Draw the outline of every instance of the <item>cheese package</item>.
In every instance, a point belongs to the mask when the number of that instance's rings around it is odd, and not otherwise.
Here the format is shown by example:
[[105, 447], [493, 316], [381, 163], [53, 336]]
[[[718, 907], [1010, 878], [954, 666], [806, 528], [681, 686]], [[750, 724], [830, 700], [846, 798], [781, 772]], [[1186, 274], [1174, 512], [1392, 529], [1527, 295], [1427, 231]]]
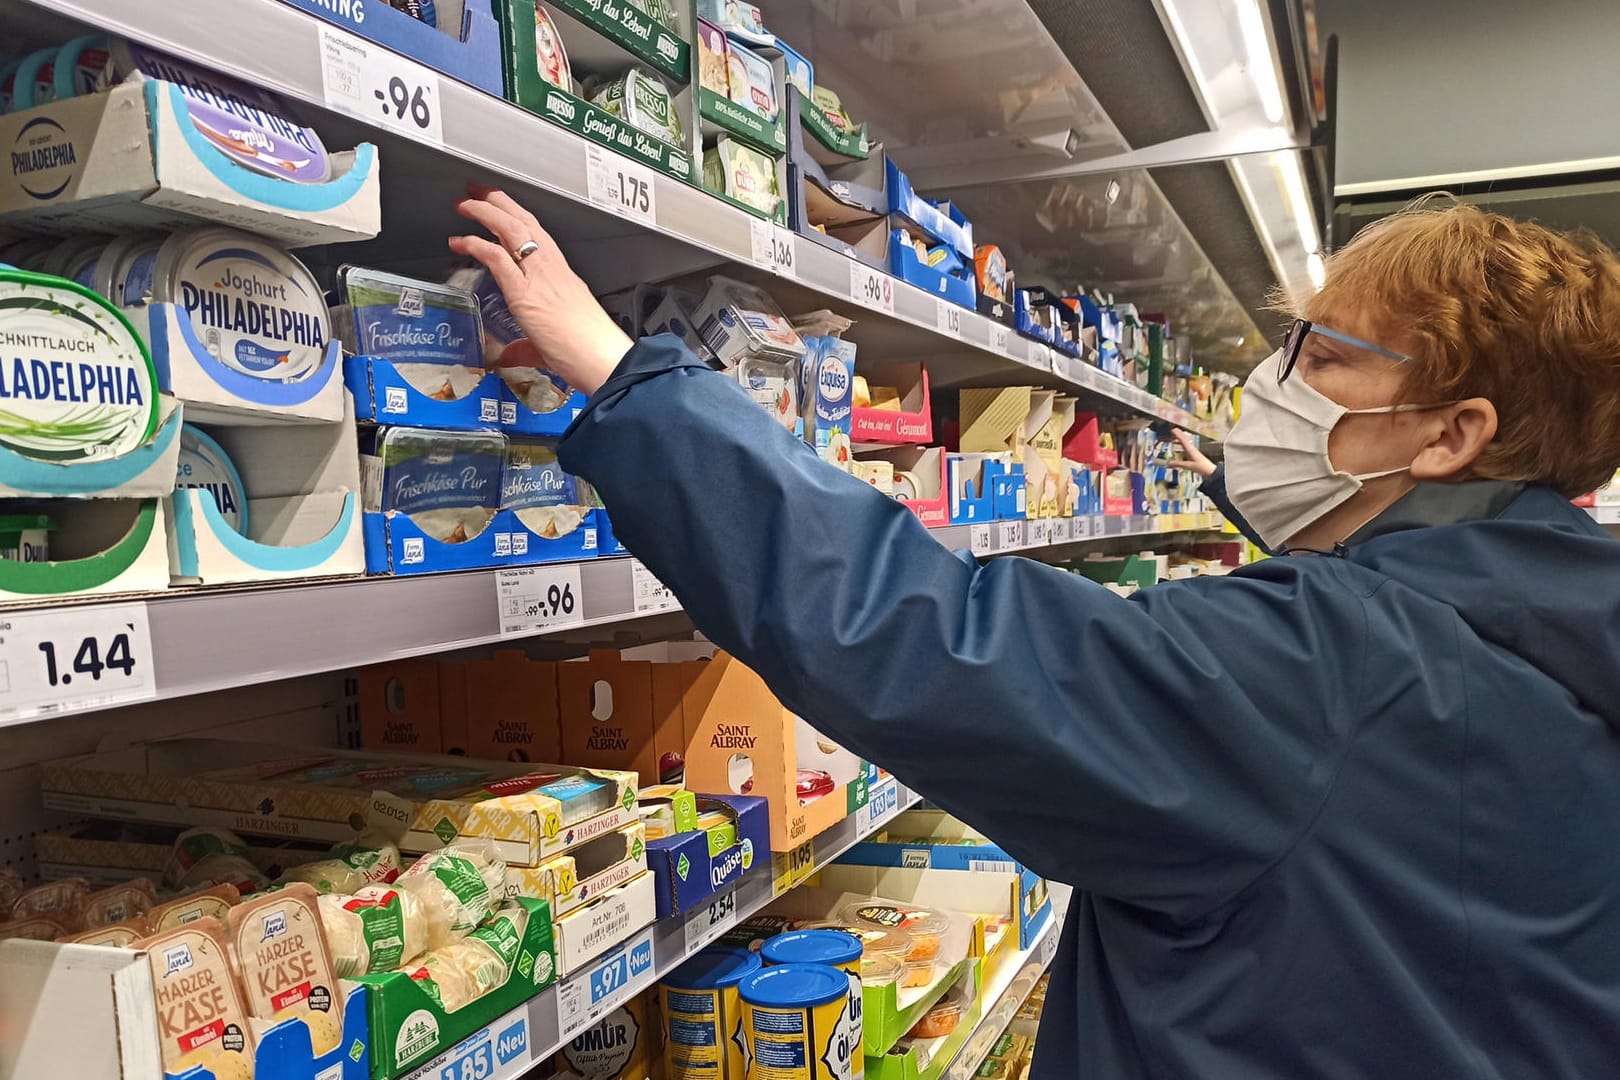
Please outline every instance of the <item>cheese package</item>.
[[183, 832], [176, 837], [170, 857], [163, 871], [163, 883], [169, 889], [187, 891], [228, 883], [241, 894], [257, 892], [267, 887], [269, 880], [251, 859], [249, 848], [241, 838], [226, 830], [209, 827], [197, 827]]
[[847, 133], [853, 130], [855, 126], [842, 104], [840, 97], [835, 92], [822, 86], [813, 87], [812, 98], [813, 103], [830, 125], [839, 131]]
[[69, 943], [122, 948], [132, 948], [141, 940], [152, 936], [154, 928], [147, 915], [141, 913], [126, 920], [85, 930], [77, 934], [67, 936], [60, 939], [63, 943]]
[[506, 983], [528, 924], [529, 910], [516, 903], [505, 903], [493, 912], [465, 938], [440, 947], [423, 958], [420, 965], [410, 973], [447, 1012], [455, 1012]]
[[416, 428], [391, 427], [376, 430], [372, 438], [372, 453], [362, 458], [362, 487], [367, 511], [405, 514], [426, 534], [443, 543], [464, 543], [483, 532], [499, 508], [505, 441], [499, 434], [430, 431]]
[[801, 390], [805, 440], [816, 449], [818, 456], [839, 468], [848, 470], [852, 462], [851, 423], [854, 400], [854, 370], [857, 348], [854, 342], [830, 336], [806, 336], [807, 352], [802, 365]]
[[207, 355], [236, 372], [267, 381], [296, 382], [319, 370], [332, 329], [322, 289], [309, 270], [282, 246], [252, 234], [224, 227], [203, 227], [176, 231], [159, 247], [152, 270], [151, 296], [154, 301], [174, 303], [183, 309]]
[[299, 183], [323, 183], [333, 176], [330, 158], [316, 131], [304, 125], [287, 103], [259, 87], [218, 74], [137, 43], [119, 39], [110, 43], [108, 63], [100, 84], [109, 86], [128, 81], [160, 80], [177, 86], [185, 98], [187, 116], [191, 125], [225, 155], [243, 167], [274, 178]]
[[221, 446], [206, 432], [194, 425], [187, 423], [182, 426], [176, 481], [176, 490], [195, 489], [206, 491], [212, 498], [226, 524], [240, 533], [246, 533], [248, 526], [248, 503], [244, 485], [234, 464]]
[[157, 900], [157, 889], [149, 879], [140, 878], [90, 894], [85, 898], [83, 909], [83, 924], [88, 930], [123, 922], [149, 912]]
[[12, 919], [43, 918], [53, 920], [72, 933], [84, 928], [85, 906], [91, 894], [88, 882], [82, 877], [69, 877], [45, 883], [24, 891], [12, 905], [10, 915]]
[[332, 850], [328, 858], [301, 864], [284, 871], [281, 880], [286, 883], [303, 882], [312, 885], [318, 892], [351, 895], [370, 885], [392, 883], [399, 875], [402, 867], [398, 848], [380, 837], [367, 836], [359, 844], [338, 844]]
[[710, 279], [710, 287], [694, 316], [700, 335], [723, 367], [730, 368], [747, 356], [782, 363], [796, 363], [806, 349], [798, 331], [771, 298], [759, 288], [731, 278], [716, 276]]
[[57, 245], [40, 261], [39, 271], [46, 274], [69, 279], [87, 288], [92, 288], [94, 283], [94, 270], [101, 254], [109, 244], [108, 238], [99, 236], [80, 236], [70, 238]]
[[[427, 950], [431, 943], [443, 944], [449, 940], [441, 919], [436, 925], [416, 891], [380, 886], [368, 886], [352, 896], [326, 894], [319, 897], [319, 910], [337, 976], [345, 978], [393, 970], [410, 963]], [[435, 939], [435, 924], [443, 937]]]
[[639, 131], [677, 146], [683, 145], [683, 131], [669, 90], [656, 76], [638, 69], [631, 69], [622, 76], [606, 83], [597, 89], [590, 98], [591, 102], [610, 114], [620, 118]]
[[979, 245], [975, 250], [975, 265], [978, 288], [981, 295], [997, 301], [1005, 302], [1010, 299], [1010, 282], [1005, 256], [997, 245]]
[[782, 201], [775, 162], [768, 156], [729, 136], [719, 136], [714, 147], [704, 153], [704, 181], [710, 189], [753, 207], [767, 216], [774, 216]]
[[484, 346], [479, 302], [469, 291], [355, 266], [343, 266], [338, 270], [338, 305], [332, 309], [332, 318], [346, 349], [352, 354], [386, 359], [408, 384], [433, 400], [452, 401], [468, 396], [484, 377]]
[[220, 883], [185, 895], [154, 907], [147, 915], [154, 932], [163, 932], [205, 918], [214, 918], [224, 923], [230, 909], [241, 902], [241, 894], [233, 884]]
[[432, 950], [457, 937], [465, 936], [478, 926], [506, 894], [506, 865], [490, 844], [464, 840], [455, 845], [422, 856], [395, 882], [398, 890], [412, 893], [421, 903], [426, 921], [426, 947]]
[[323, 932], [316, 891], [310, 886], [299, 882], [232, 908], [228, 916], [228, 939], [241, 976], [246, 1014], [269, 1025], [291, 1019], [303, 1020], [309, 1028], [316, 1057], [336, 1049], [342, 1038], [343, 992], [335, 974]]
[[541, 359], [507, 305], [504, 295], [485, 268], [476, 265], [455, 270], [447, 280], [447, 285], [470, 292], [478, 304], [483, 326], [483, 367], [494, 370], [517, 398], [535, 413], [551, 413], [562, 407], [572, 395], [572, 390], [555, 374], [539, 366]]
[[725, 33], [720, 27], [703, 20], [698, 20], [699, 80], [701, 86], [722, 97], [730, 97], [729, 70], [729, 45]]
[[12, 939], [47, 941], [56, 941], [68, 934], [70, 930], [54, 919], [40, 916], [29, 916], [0, 922], [0, 941]]
[[731, 37], [757, 45], [770, 46], [775, 45], [775, 37], [765, 28], [760, 8], [744, 0], [698, 0], [698, 16], [720, 27]]
[[233, 965], [227, 953], [225, 928], [215, 919], [202, 919], [137, 942], [137, 947], [146, 950], [156, 1001], [162, 1060], [167, 1072], [177, 1074], [195, 1066], [207, 1067], [218, 1080], [236, 1080], [253, 1077], [254, 1043]]
[[590, 508], [577, 480], [562, 469], [553, 444], [548, 442], [511, 440], [507, 446], [502, 482], [501, 507], [511, 510], [530, 531], [545, 539], [556, 539], [571, 533], [582, 525]]
[[157, 256], [166, 238], [165, 234], [133, 232], [112, 239], [99, 253], [92, 271], [89, 287], [118, 307], [125, 309], [138, 308], [150, 302]]
[[535, 4], [535, 33], [537, 66], [541, 79], [550, 85], [572, 93], [573, 89], [572, 71], [564, 43], [544, 5]]
[[814, 69], [812, 64], [801, 54], [778, 39], [775, 46], [783, 55], [787, 81], [799, 89], [802, 95], [813, 100], [814, 80]]
[[768, 123], [775, 123], [779, 110], [775, 72], [771, 63], [744, 45], [731, 42], [727, 56], [728, 81], [731, 100], [757, 114]]

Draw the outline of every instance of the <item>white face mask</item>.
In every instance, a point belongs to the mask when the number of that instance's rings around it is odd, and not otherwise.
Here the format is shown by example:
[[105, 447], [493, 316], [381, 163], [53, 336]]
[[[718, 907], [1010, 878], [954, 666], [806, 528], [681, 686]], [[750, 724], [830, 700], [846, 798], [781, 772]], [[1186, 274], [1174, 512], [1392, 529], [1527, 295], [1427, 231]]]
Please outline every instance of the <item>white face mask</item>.
[[1352, 474], [1334, 469], [1328, 453], [1329, 434], [1343, 415], [1394, 413], [1436, 407], [1428, 405], [1398, 405], [1351, 410], [1320, 394], [1297, 372], [1281, 385], [1276, 382], [1283, 356], [1280, 350], [1256, 367], [1244, 384], [1241, 416], [1225, 442], [1227, 494], [1234, 506], [1272, 551], [1280, 550], [1294, 535], [1355, 495], [1365, 481], [1405, 471], [1411, 466], [1370, 473]]

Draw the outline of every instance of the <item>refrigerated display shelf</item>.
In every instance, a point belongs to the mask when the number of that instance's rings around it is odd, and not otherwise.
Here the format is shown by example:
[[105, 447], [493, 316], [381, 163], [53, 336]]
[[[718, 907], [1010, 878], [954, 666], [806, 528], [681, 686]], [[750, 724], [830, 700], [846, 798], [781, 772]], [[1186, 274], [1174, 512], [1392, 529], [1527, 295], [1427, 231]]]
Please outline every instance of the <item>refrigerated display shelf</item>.
[[1054, 903], [1053, 911], [1031, 947], [1002, 967], [984, 993], [987, 1005], [975, 1030], [952, 1061], [938, 1072], [942, 1080], [967, 1080], [975, 1074], [995, 1043], [1007, 1029], [1056, 954], [1064, 916]]
[[[735, 924], [764, 909], [781, 891], [771, 865], [760, 866], [701, 906], [679, 918], [660, 920], [628, 941], [431, 1060], [407, 1072], [402, 1080], [437, 1080], [475, 1075], [484, 1080], [518, 1080], [616, 1007], [648, 989]], [[794, 876], [803, 878], [827, 865], [852, 846], [921, 800], [891, 777], [872, 787], [870, 804], [809, 842], [811, 857]]]
[[[183, 590], [87, 603], [58, 602], [37, 607], [0, 609], [0, 616], [57, 616], [68, 621], [77, 642], [100, 610], [110, 616], [133, 603], [145, 606], [151, 641], [153, 692], [130, 700], [171, 699], [550, 633], [602, 627], [680, 610], [677, 602], [635, 559], [608, 557], [522, 568], [531, 597], [542, 597], [554, 583], [574, 596], [569, 610], [543, 613], [527, 619], [504, 610], [501, 583], [515, 572], [494, 569], [398, 578], [359, 578], [256, 587]], [[991, 556], [1121, 537], [1150, 537], [1217, 526], [1217, 515], [1106, 517], [1100, 516], [966, 525], [930, 530], [945, 547]], [[123, 703], [101, 700], [70, 702], [64, 685], [61, 708], [7, 709], [5, 688], [0, 688], [0, 725]], [[0, 664], [40, 663], [35, 646], [25, 636], [0, 634]]]
[[[196, 0], [168, 3], [143, 0], [0, 0], [7, 27], [69, 37], [76, 32], [63, 18], [157, 46], [298, 100], [335, 110], [329, 128], [383, 144], [385, 224], [411, 220], [419, 238], [458, 226], [448, 206], [470, 171], [490, 171], [520, 197], [535, 195], [537, 209], [564, 241], [599, 241], [605, 263], [623, 268], [623, 241], [648, 234], [668, 238], [811, 291], [869, 323], [882, 323], [884, 344], [901, 342], [899, 355], [938, 355], [940, 364], [971, 378], [1009, 378], [1071, 389], [1216, 439], [1219, 428], [1135, 386], [905, 282], [737, 209], [694, 186], [638, 165], [651, 187], [644, 215], [629, 213], [607, 194], [615, 188], [603, 177], [626, 159], [502, 99], [411, 62], [402, 68], [391, 52], [281, 0], [233, 0], [231, 34], [218, 33], [217, 12]], [[337, 105], [323, 58], [333, 39], [429, 85], [439, 107], [435, 122], [423, 131], [409, 131], [370, 111], [355, 117], [353, 107]], [[544, 199], [557, 197], [603, 211], [585, 221], [576, 214], [551, 214]], [[394, 258], [422, 255], [387, 228], [378, 248]], [[388, 176], [409, 176], [410, 184], [389, 184]]]

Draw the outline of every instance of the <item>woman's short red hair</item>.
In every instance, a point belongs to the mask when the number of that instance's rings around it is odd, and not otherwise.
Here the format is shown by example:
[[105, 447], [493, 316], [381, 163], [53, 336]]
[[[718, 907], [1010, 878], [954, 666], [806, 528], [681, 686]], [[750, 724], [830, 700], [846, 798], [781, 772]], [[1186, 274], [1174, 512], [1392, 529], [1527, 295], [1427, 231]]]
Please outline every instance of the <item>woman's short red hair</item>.
[[1474, 464], [1477, 477], [1543, 483], [1572, 498], [1604, 485], [1620, 465], [1620, 257], [1589, 232], [1566, 233], [1459, 204], [1437, 208], [1421, 203], [1369, 226], [1328, 259], [1324, 288], [1304, 304], [1300, 315], [1333, 326], [1333, 313], [1353, 310], [1379, 329], [1379, 341], [1416, 357], [1408, 381], [1408, 400], [1441, 402], [1481, 396], [1493, 402], [1500, 416], [1497, 435]]

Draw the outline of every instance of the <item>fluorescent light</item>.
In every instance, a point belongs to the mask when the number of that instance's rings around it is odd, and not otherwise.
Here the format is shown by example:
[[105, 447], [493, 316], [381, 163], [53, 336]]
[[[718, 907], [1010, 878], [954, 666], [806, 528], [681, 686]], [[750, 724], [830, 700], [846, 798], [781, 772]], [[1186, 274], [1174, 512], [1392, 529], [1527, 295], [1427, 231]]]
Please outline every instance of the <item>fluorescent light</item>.
[[1313, 252], [1307, 257], [1306, 267], [1311, 281], [1316, 290], [1320, 291], [1325, 283], [1325, 261], [1319, 252]]
[[1284, 111], [1277, 70], [1271, 52], [1270, 43], [1258, 4], [1258, 0], [1236, 0], [1237, 14], [1249, 63], [1249, 72], [1259, 94], [1264, 113], [1268, 121], [1275, 124], [1283, 121]]
[[1302, 246], [1307, 253], [1316, 253], [1319, 249], [1319, 239], [1311, 206], [1306, 194], [1304, 179], [1297, 155], [1290, 151], [1281, 151], [1273, 159], [1281, 175], [1283, 186], [1298, 229]]

